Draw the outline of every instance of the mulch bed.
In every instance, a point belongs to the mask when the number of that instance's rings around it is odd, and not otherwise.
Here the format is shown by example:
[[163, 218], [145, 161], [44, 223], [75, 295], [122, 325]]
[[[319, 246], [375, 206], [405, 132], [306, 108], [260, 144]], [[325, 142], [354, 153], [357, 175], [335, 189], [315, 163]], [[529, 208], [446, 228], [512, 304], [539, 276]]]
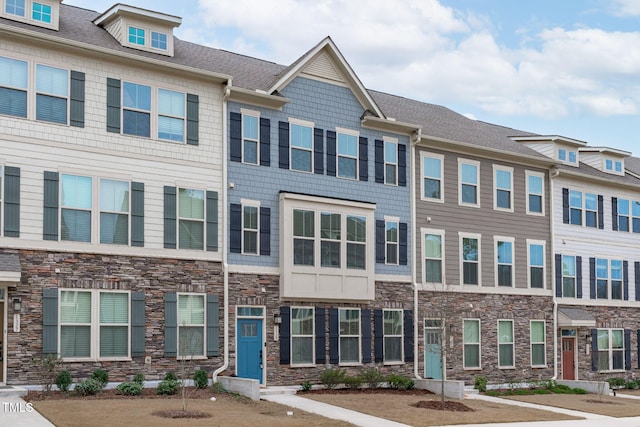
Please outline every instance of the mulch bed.
[[152, 413], [152, 415], [159, 416], [165, 418], [179, 419], [186, 418], [194, 419], [209, 418], [211, 417], [211, 414], [199, 411], [192, 411], [172, 410], [174, 411], [168, 410], [163, 411], [157, 411]]
[[438, 410], [457, 412], [474, 412], [475, 410], [467, 406], [460, 402], [454, 401], [447, 401], [443, 402], [438, 400], [432, 401], [420, 401], [413, 405], [418, 408]]
[[[157, 394], [156, 388], [144, 388], [141, 394], [136, 396], [123, 395], [118, 393], [116, 389], [104, 389], [95, 395], [85, 396], [78, 396], [72, 391], [65, 393], [58, 391], [43, 392], [41, 391], [29, 391], [25, 399], [28, 401], [51, 400], [69, 399], [70, 400], [81, 400], [120, 399], [181, 399], [182, 395], [179, 393], [175, 395], [171, 395], [165, 396]], [[199, 389], [192, 387], [188, 387], [187, 395], [188, 399], [209, 399], [213, 394], [209, 388]]]
[[347, 388], [329, 389], [321, 388], [323, 389], [316, 389], [308, 391], [298, 391], [297, 394], [302, 397], [306, 394], [356, 394], [360, 395], [373, 394], [393, 394], [409, 396], [434, 395], [431, 391], [423, 389], [403, 390], [384, 388], [369, 388], [351, 389]]

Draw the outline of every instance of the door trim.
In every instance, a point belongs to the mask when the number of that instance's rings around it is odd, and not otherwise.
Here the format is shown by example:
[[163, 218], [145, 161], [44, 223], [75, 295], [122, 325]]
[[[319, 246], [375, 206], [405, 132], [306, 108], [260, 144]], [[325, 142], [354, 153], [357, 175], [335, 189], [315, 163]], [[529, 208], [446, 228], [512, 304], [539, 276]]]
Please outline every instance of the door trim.
[[[238, 360], [239, 356], [238, 347], [238, 339], [239, 335], [238, 328], [239, 320], [244, 319], [254, 319], [261, 320], [262, 330], [262, 373], [262, 378], [259, 385], [262, 387], [266, 386], [267, 373], [266, 342], [266, 320], [265, 316], [266, 310], [266, 306], [260, 306], [238, 305], [236, 308], [235, 333], [234, 342], [235, 340], [235, 375], [238, 375]], [[249, 309], [245, 311], [254, 311], [250, 309], [257, 309], [261, 310], [261, 315], [256, 315], [241, 313], [242, 309]]]
[[[573, 373], [574, 381], [578, 380], [578, 374], [577, 367], [578, 369], [577, 358], [577, 350], [576, 345], [577, 343], [576, 336], [561, 336], [561, 364], [563, 359], [562, 353], [564, 353], [563, 346], [562, 342], [566, 339], [567, 340], [572, 340], [573, 342], [572, 348], [573, 356]], [[565, 368], [563, 363], [562, 366], [562, 379], [565, 379]]]
[[3, 320], [2, 327], [0, 331], [0, 340], [1, 344], [0, 353], [2, 356], [2, 362], [0, 368], [2, 371], [2, 379], [0, 382], [0, 386], [5, 386], [7, 382], [7, 359], [8, 361], [7, 352], [8, 331], [7, 324], [8, 320], [7, 318], [8, 312], [7, 308], [8, 304], [8, 297], [7, 299], [8, 288], [0, 286], [0, 302], [2, 306], [0, 309], [0, 316]]

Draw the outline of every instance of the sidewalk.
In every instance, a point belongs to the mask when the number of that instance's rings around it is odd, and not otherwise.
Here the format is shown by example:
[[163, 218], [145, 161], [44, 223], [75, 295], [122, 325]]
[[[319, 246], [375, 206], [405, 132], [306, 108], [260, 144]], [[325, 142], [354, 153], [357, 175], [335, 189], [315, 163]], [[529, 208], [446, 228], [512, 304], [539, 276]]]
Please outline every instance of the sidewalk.
[[56, 427], [39, 413], [29, 404], [19, 397], [9, 396], [2, 396], [0, 399], [0, 426], [15, 427]]

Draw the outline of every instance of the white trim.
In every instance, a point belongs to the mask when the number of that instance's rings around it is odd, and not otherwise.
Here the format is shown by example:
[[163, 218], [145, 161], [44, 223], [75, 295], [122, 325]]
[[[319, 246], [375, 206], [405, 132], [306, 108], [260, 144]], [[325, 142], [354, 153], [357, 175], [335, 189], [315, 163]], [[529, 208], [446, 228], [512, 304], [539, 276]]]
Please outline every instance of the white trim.
[[[385, 265], [399, 265], [400, 246], [399, 242], [400, 238], [400, 221], [395, 219], [391, 220], [391, 219], [387, 220], [386, 217], [384, 222], [385, 230], [385, 237], [384, 241], [385, 247]], [[396, 242], [391, 242], [388, 240], [387, 227], [389, 223], [394, 223], [396, 226]], [[387, 259], [388, 249], [389, 244], [395, 245], [395, 256], [396, 262], [392, 263]]]
[[[335, 127], [336, 137], [336, 177], [339, 178], [353, 180], [358, 180], [360, 169], [359, 165], [360, 161], [359, 150], [359, 140], [360, 132], [350, 129]], [[355, 156], [344, 154], [340, 154], [340, 134], [347, 136], [354, 137], [355, 139]], [[353, 177], [345, 176], [340, 176], [340, 159], [341, 157], [346, 159], [355, 160], [355, 169]], [[312, 134], [312, 152], [314, 143], [313, 138], [313, 131]], [[313, 163], [312, 168], [313, 170]]]
[[[515, 368], [515, 340], [514, 319], [497, 319], [496, 330], [497, 345], [498, 365], [498, 369], [511, 369]], [[509, 342], [501, 342], [500, 331], [500, 322], [507, 322], [511, 323], [511, 339], [510, 344], [512, 349], [512, 365], [500, 365], [500, 344], [507, 345], [509, 344]]]
[[[420, 228], [421, 242], [421, 269], [422, 273], [421, 282], [423, 284], [441, 284], [445, 283], [445, 240], [445, 229], [440, 229]], [[441, 240], [441, 246], [440, 250], [441, 254], [440, 260], [441, 264], [441, 282], [426, 282], [426, 273], [425, 262], [426, 258], [425, 237], [427, 234], [440, 236]], [[437, 258], [430, 258], [435, 260]]]
[[[495, 286], [501, 288], [516, 288], [515, 277], [516, 260], [515, 257], [515, 237], [499, 236], [494, 236], [494, 264], [495, 282]], [[505, 242], [511, 244], [511, 286], [499, 286], [499, 262], [498, 255], [499, 257], [498, 244], [500, 242]], [[506, 263], [500, 263], [504, 265], [509, 265]]]
[[[289, 143], [288, 152], [289, 170], [291, 171], [310, 174], [314, 174], [314, 158], [315, 154], [314, 151], [314, 123], [312, 122], [302, 120], [293, 118], [288, 118], [289, 128]], [[310, 129], [310, 139], [311, 147], [307, 148], [293, 145], [293, 130], [292, 125], [308, 128]], [[309, 165], [310, 169], [308, 170], [295, 169], [293, 166], [293, 150], [298, 150], [310, 153], [310, 161]], [[336, 136], [336, 160], [337, 158], [337, 134]], [[337, 159], [336, 161], [336, 176], [337, 174]]]
[[[241, 163], [249, 165], [260, 165], [260, 112], [243, 108], [240, 109], [241, 117]], [[256, 118], [257, 135], [255, 139], [246, 137], [244, 132], [245, 130], [245, 122], [244, 117], [247, 116]], [[245, 139], [256, 143], [256, 163], [245, 162]]]
[[[236, 306], [236, 313], [234, 326], [237, 332], [238, 322], [241, 319], [257, 319], [261, 321], [262, 331], [262, 344], [261, 349], [263, 356], [261, 361], [262, 365], [262, 377], [259, 384], [263, 385], [266, 384], [268, 365], [267, 367], [268, 360], [266, 350], [266, 336], [267, 338], [266, 329], [266, 307], [263, 305], [248, 305], [240, 304]], [[238, 307], [257, 307], [262, 309], [262, 316], [238, 316]], [[240, 356], [238, 350], [235, 353], [235, 368], [234, 373], [238, 376], [238, 365], [239, 367], [238, 359]], [[236, 332], [234, 338], [235, 343], [234, 344], [236, 349], [238, 349], [238, 339], [240, 334]], [[206, 353], [206, 347], [205, 349], [205, 355]]]
[[[356, 366], [362, 364], [362, 318], [361, 309], [356, 307], [339, 307], [338, 310], [338, 352], [339, 366]], [[357, 317], [359, 330], [358, 331], [358, 362], [351, 361], [347, 362], [343, 362], [341, 356], [341, 342], [342, 338], [352, 338], [356, 336], [352, 335], [344, 335], [339, 331], [343, 328], [340, 327], [341, 320], [340, 317], [340, 313], [344, 311], [357, 311], [358, 315]]]
[[[472, 294], [512, 295], [523, 296], [547, 297], [551, 298], [553, 294], [552, 290], [542, 289], [516, 288], [503, 286], [499, 287], [492, 285], [479, 286], [471, 285], [465, 285], [463, 286], [448, 287], [444, 291]], [[424, 283], [416, 283], [416, 289], [419, 291], [442, 292], [443, 288], [440, 284]], [[573, 300], [572, 302], [562, 300], [562, 304], [573, 304]], [[591, 300], [591, 304], [586, 305], [594, 305], [593, 300]], [[640, 306], [638, 303], [636, 307]]]
[[[480, 186], [480, 170], [481, 164], [479, 161], [462, 158], [458, 158], [458, 203], [460, 206], [475, 207], [481, 207]], [[476, 198], [477, 202], [473, 203], [463, 202], [462, 197], [463, 194], [462, 189], [463, 182], [462, 177], [462, 167], [464, 163], [464, 165], [473, 166], [476, 168], [476, 182], [475, 186], [476, 190]]]
[[[463, 370], [481, 370], [482, 368], [482, 321], [478, 318], [462, 318], [462, 348]], [[465, 367], [465, 347], [466, 343], [465, 336], [465, 329], [464, 327], [465, 321], [470, 321], [477, 322], [478, 326], [478, 343], [471, 343], [468, 345], [477, 345], [478, 351], [478, 367]]]
[[[561, 277], [561, 291], [562, 296], [559, 298], [562, 298], [564, 304], [564, 299], [569, 298], [574, 298], [579, 300], [577, 297], [578, 283], [578, 279], [577, 281], [578, 276], [577, 255], [565, 254], [561, 254], [561, 272], [562, 270]], [[574, 266], [575, 274], [574, 276], [564, 276], [564, 257], [572, 257], [574, 262], [573, 261]], [[564, 277], [572, 277], [574, 280], [574, 294], [570, 297], [566, 297], [564, 294]]]
[[[458, 231], [460, 255], [459, 269], [460, 279], [459, 281], [461, 286], [471, 286], [478, 287], [482, 286], [482, 276], [481, 239], [481, 234], [477, 233], [467, 233]], [[477, 268], [478, 284], [464, 284], [464, 259], [462, 251], [463, 251], [463, 239], [477, 239], [477, 263], [476, 261]]]
[[[241, 205], [241, 254], [245, 255], [256, 256], [260, 255], [260, 231], [261, 210], [259, 201], [253, 201], [245, 200]], [[256, 236], [256, 252], [254, 253], [245, 252], [244, 241], [245, 243], [245, 232], [255, 232]], [[256, 229], [249, 229], [245, 227], [245, 208], [255, 208], [256, 212]]]
[[[316, 356], [315, 340], [316, 336], [315, 334], [316, 322], [316, 315], [314, 306], [305, 306], [292, 305], [290, 308], [290, 335], [289, 339], [290, 345], [290, 367], [311, 367], [315, 366]], [[294, 321], [293, 312], [294, 309], [311, 309], [312, 328], [311, 335], [302, 334], [296, 335], [296, 337], [305, 338], [311, 338], [311, 342], [312, 350], [311, 355], [312, 359], [310, 363], [294, 363], [293, 358], [293, 341], [294, 337], [293, 328], [293, 319]], [[322, 349], [323, 352], [326, 349]]]
[[[385, 185], [398, 186], [399, 170], [399, 165], [398, 167], [399, 159], [399, 145], [397, 138], [383, 137], [383, 160], [384, 168], [383, 179]], [[395, 147], [396, 159], [395, 163], [389, 162], [386, 155], [387, 151], [386, 148], [387, 144], [393, 144]], [[387, 182], [387, 165], [392, 165], [395, 169], [395, 174], [394, 179], [395, 183], [391, 183]]]
[[314, 122], [295, 118], [289, 116], [288, 120], [289, 124], [295, 124], [300, 126], [309, 127], [313, 129], [315, 125]]
[[[545, 200], [546, 196], [545, 187], [545, 175], [544, 173], [526, 170], [525, 173], [526, 200], [526, 213], [530, 215], [541, 216], [545, 216]], [[540, 178], [542, 187], [541, 190], [542, 192], [539, 196], [541, 197], [541, 212], [532, 212], [530, 209], [530, 202], [529, 195], [538, 195], [534, 193], [530, 193], [529, 182], [529, 177], [535, 177]]]
[[[546, 241], [542, 240], [526, 239], [527, 255], [527, 284], [528, 288], [537, 289], [547, 289], [547, 262]], [[531, 257], [530, 246], [533, 245], [537, 245], [542, 246], [543, 252], [543, 266], [542, 264], [543, 272], [543, 279], [542, 288], [533, 288], [531, 285]]]
[[[599, 301], [608, 300], [619, 302], [624, 300], [624, 259], [613, 258], [605, 256], [596, 256], [594, 257], [595, 265], [595, 275], [596, 273], [595, 282], [595, 295], [591, 298]], [[616, 299], [612, 298], [612, 293], [613, 289], [612, 283], [614, 280], [612, 276], [613, 271], [611, 263], [615, 261], [620, 262], [620, 269], [621, 277], [619, 281], [620, 283], [620, 298]], [[607, 286], [607, 298], [598, 298], [598, 280], [606, 280]], [[604, 260], [607, 264], [607, 273], [606, 277], [599, 277], [598, 274], [599, 271], [598, 266], [598, 260]]]
[[385, 282], [406, 283], [411, 283], [412, 279], [410, 275], [401, 275], [381, 274], [376, 274], [375, 277], [375, 281], [378, 282]]
[[273, 275], [275, 276], [280, 275], [280, 267], [272, 267], [252, 265], [243, 265], [229, 264], [228, 267], [228, 273], [249, 274]]
[[[177, 360], [207, 359], [207, 293], [191, 292], [176, 292], [176, 317], [177, 321], [176, 326], [176, 356]], [[200, 324], [187, 324], [181, 325], [179, 320], [180, 316], [179, 310], [180, 304], [180, 297], [185, 295], [192, 296], [200, 296], [203, 300], [203, 313], [202, 334], [203, 332], [202, 347], [203, 352], [202, 355], [180, 355], [180, 327], [200, 327]]]
[[[420, 173], [421, 171], [420, 180], [421, 178], [420, 185], [421, 192], [420, 195], [420, 199], [424, 201], [435, 202], [440, 203], [444, 203], [445, 200], [444, 195], [444, 155], [440, 154], [432, 153], [424, 151], [420, 151]], [[425, 189], [424, 186], [425, 175], [424, 166], [424, 160], [427, 158], [434, 159], [440, 161], [440, 177], [428, 177], [431, 179], [439, 179], [440, 187], [440, 198], [436, 198], [426, 197], [424, 194]]]
[[[504, 165], [493, 164], [493, 209], [495, 210], [507, 212], [514, 212], [514, 171], [513, 167], [503, 166]], [[510, 187], [509, 192], [510, 202], [510, 207], [508, 208], [498, 207], [497, 204], [497, 172], [499, 171], [506, 172], [510, 174]], [[501, 190], [505, 191], [504, 189]]]
[[[547, 367], [547, 357], [546, 350], [547, 352], [546, 339], [546, 321], [543, 319], [530, 319], [529, 338], [530, 343], [529, 349], [530, 347], [530, 364], [532, 368], [540, 368]], [[531, 338], [532, 338], [532, 324], [535, 322], [542, 322], [543, 326], [543, 332], [544, 334], [542, 342], [533, 342]], [[544, 364], [533, 364], [533, 344], [538, 345], [542, 344], [544, 349], [543, 353], [544, 359]]]
[[[382, 333], [383, 339], [383, 365], [394, 365], [403, 364], [405, 359], [404, 358], [405, 354], [404, 343], [404, 311], [403, 309], [399, 309], [383, 308], [382, 311], [382, 317], [383, 329]], [[400, 360], [387, 360], [386, 355], [386, 340], [387, 336], [384, 332], [384, 312], [400, 312], [400, 322], [401, 330], [400, 334], [392, 334], [387, 337], [394, 338], [400, 338]]]

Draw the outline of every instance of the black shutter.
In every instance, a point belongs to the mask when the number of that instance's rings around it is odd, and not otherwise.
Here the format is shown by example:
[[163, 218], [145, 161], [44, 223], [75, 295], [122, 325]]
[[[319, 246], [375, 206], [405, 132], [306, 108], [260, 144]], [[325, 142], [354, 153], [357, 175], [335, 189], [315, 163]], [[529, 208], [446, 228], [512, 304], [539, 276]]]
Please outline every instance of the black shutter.
[[371, 309], [363, 309], [361, 312], [361, 331], [362, 335], [361, 339], [362, 349], [362, 363], [371, 363], [372, 360], [371, 355], [371, 341], [372, 337], [371, 322]]
[[58, 355], [58, 288], [44, 288], [42, 298], [42, 339], [43, 347], [42, 351], [43, 355]]
[[131, 292], [131, 357], [142, 357], [146, 355], [145, 342], [145, 294], [142, 292]]
[[120, 133], [121, 127], [121, 84], [120, 80], [109, 78], [107, 78], [107, 118], [106, 123], [108, 132]]
[[374, 312], [374, 360], [376, 363], [380, 363], [384, 361], [384, 328], [383, 309], [375, 309]]
[[[640, 262], [635, 262], [634, 265], [634, 274], [635, 294], [635, 301], [640, 301]], [[639, 354], [639, 360], [640, 358], [640, 352]]]
[[412, 310], [404, 310], [404, 344], [405, 362], [414, 362], [414, 346], [413, 323], [413, 314]]
[[[384, 183], [384, 174], [385, 170], [384, 165], [384, 141], [380, 140], [375, 140], [375, 183]], [[400, 176], [400, 171], [398, 171], [398, 176]]]
[[562, 195], [563, 223], [568, 224], [570, 221], [569, 194], [569, 189], [567, 188], [562, 188]]
[[368, 181], [368, 139], [365, 137], [359, 137], [359, 181]]
[[164, 357], [177, 357], [177, 297], [176, 293], [166, 293], [164, 296]]
[[563, 297], [562, 292], [563, 288], [562, 283], [562, 255], [556, 253], [555, 258], [555, 263], [556, 293], [556, 297]]
[[324, 174], [324, 131], [318, 128], [314, 128], [314, 174]]
[[624, 333], [624, 343], [625, 349], [624, 353], [625, 365], [625, 370], [630, 370], [632, 369], [631, 364], [631, 330], [625, 328]]
[[591, 353], [592, 371], [597, 371], [598, 369], [598, 344], [597, 329], [591, 329]]
[[186, 143], [189, 145], [199, 145], [199, 99], [198, 95], [192, 94], [187, 94], [187, 104], [186, 137]]
[[628, 261], [624, 260], [626, 261], [623, 261], [623, 299], [625, 300], [629, 300], [629, 270]]
[[5, 166], [4, 196], [5, 200], [4, 211], [4, 236], [9, 237], [19, 237], [20, 231], [20, 168], [17, 167]]
[[579, 299], [583, 297], [582, 290], [582, 258], [581, 256], [577, 256], [575, 257], [576, 261], [576, 295]]
[[638, 329], [637, 332], [637, 346], [638, 364], [638, 369], [640, 369], [640, 329]]
[[212, 357], [219, 356], [219, 299], [217, 294], [207, 294], [207, 310], [206, 315], [207, 329], [207, 356]]
[[399, 224], [399, 265], [408, 265], [408, 224], [401, 222]]
[[54, 172], [44, 171], [44, 199], [43, 203], [44, 208], [43, 219], [43, 240], [58, 240], [59, 216], [58, 210], [59, 204], [59, 176], [58, 172]]
[[618, 218], [617, 207], [618, 201], [616, 197], [612, 197], [612, 227], [613, 231], [617, 231], [618, 229]]
[[598, 195], [597, 197], [598, 209], [598, 228], [600, 229], [604, 229], [604, 209], [603, 207], [604, 203], [604, 199], [602, 195]]
[[589, 258], [589, 267], [590, 275], [589, 279], [590, 283], [590, 299], [596, 299], [596, 291], [597, 293], [596, 284], [596, 259], [594, 258]]
[[131, 185], [131, 245], [137, 247], [143, 247], [144, 245], [144, 183], [132, 182]]
[[76, 127], [84, 127], [85, 115], [84, 109], [85, 101], [85, 75], [84, 73], [72, 70], [70, 74], [70, 125]]
[[176, 187], [164, 186], [164, 248], [172, 249], [176, 249], [177, 245], [177, 198]]
[[270, 166], [270, 141], [271, 137], [270, 126], [270, 119], [264, 118], [260, 118], [260, 165], [265, 166]]
[[385, 220], [376, 220], [376, 263], [385, 263], [386, 255], [386, 235]]
[[270, 208], [265, 207], [261, 207], [260, 210], [260, 255], [270, 255], [270, 244], [271, 240], [270, 227]]
[[325, 327], [326, 319], [326, 308], [316, 307], [315, 310], [315, 364], [322, 364], [326, 363], [326, 325]]
[[230, 204], [230, 248], [230, 253], [241, 253], [242, 247], [242, 206], [239, 204]]
[[279, 339], [280, 345], [280, 365], [286, 365], [290, 364], [291, 352], [290, 348], [291, 328], [291, 320], [290, 307], [286, 306], [282, 306], [280, 309], [280, 317], [281, 321], [280, 326], [280, 335]]
[[406, 169], [406, 145], [402, 144], [398, 144], [398, 185], [403, 187], [407, 185]]
[[218, 227], [219, 223], [218, 206], [218, 193], [214, 191], [206, 191], [206, 251], [218, 251]]
[[327, 146], [326, 151], [327, 151], [326, 156], [327, 158], [326, 163], [327, 175], [332, 176], [336, 176], [336, 131], [326, 131]]
[[229, 148], [230, 156], [230, 161], [238, 162], [242, 162], [242, 117], [240, 113], [230, 112], [230, 144]]
[[279, 124], [279, 167], [283, 169], [289, 169], [289, 123], [280, 121]]
[[332, 364], [339, 364], [339, 327], [338, 308], [330, 308], [329, 311], [329, 362]]

